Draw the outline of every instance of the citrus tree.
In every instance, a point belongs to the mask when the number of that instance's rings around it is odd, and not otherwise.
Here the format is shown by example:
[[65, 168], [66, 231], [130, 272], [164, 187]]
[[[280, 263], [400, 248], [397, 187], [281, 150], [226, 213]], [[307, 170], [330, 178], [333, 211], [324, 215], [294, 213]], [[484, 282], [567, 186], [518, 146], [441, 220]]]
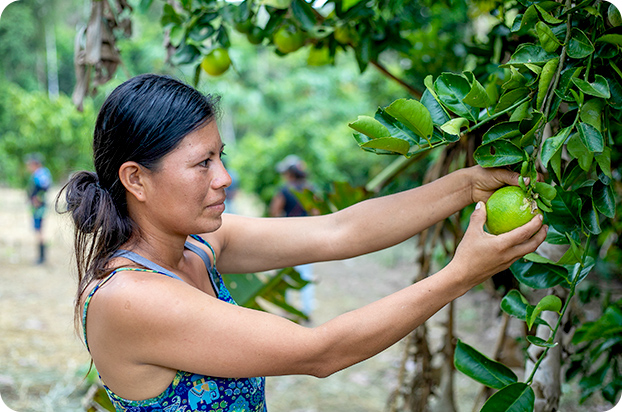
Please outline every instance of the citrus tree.
[[[519, 13], [508, 28], [516, 36], [532, 37], [515, 49], [507, 61], [481, 72], [444, 73], [436, 78], [426, 77], [426, 90], [420, 100], [401, 99], [378, 111], [374, 117], [362, 116], [350, 124], [361, 148], [378, 153], [396, 152], [408, 158], [437, 146], [452, 144], [462, 137], [481, 136], [472, 157], [482, 167], [509, 167], [521, 173], [521, 187], [543, 212], [550, 227], [547, 243], [562, 246], [563, 253], [554, 258], [542, 253], [531, 253], [512, 265], [511, 271], [520, 284], [530, 289], [563, 288], [562, 297], [549, 293], [533, 303], [517, 289], [510, 290], [501, 301], [501, 309], [509, 315], [525, 321], [529, 330], [539, 323], [546, 331], [545, 335], [527, 334], [529, 344], [542, 348], [530, 371], [521, 382], [510, 368], [485, 356], [464, 342], [458, 341], [454, 357], [456, 368], [482, 384], [498, 390], [482, 407], [481, 411], [534, 411], [536, 396], [532, 387], [540, 366], [550, 350], [560, 344], [559, 334], [578, 286], [595, 267], [600, 236], [609, 233], [616, 211], [615, 177], [612, 168], [612, 153], [620, 144], [619, 126], [622, 76], [619, 51], [622, 39], [619, 11], [609, 4], [586, 1], [576, 5], [544, 1], [517, 5]], [[575, 357], [574, 372], [583, 362], [588, 366], [581, 381], [584, 399], [599, 389], [606, 400], [614, 404], [622, 387], [620, 350], [622, 319], [619, 301], [608, 306], [601, 320], [580, 326], [572, 342], [583, 347], [579, 352], [585, 355], [589, 346], [593, 351], [585, 360]], [[551, 324], [540, 316], [545, 310], [556, 313]], [[545, 181], [538, 181], [538, 173], [545, 175]]]
[[[593, 271], [614, 267], [620, 260], [619, 223], [616, 212], [620, 190], [619, 133], [622, 119], [621, 20], [618, 10], [608, 3], [594, 0], [556, 2], [547, 0], [440, 2], [333, 0], [319, 3], [296, 0], [247, 0], [237, 3], [208, 0], [172, 0], [163, 4], [161, 24], [167, 33], [171, 63], [194, 67], [196, 83], [204, 74], [207, 58], [230, 47], [232, 30], [245, 35], [250, 43], [267, 45], [279, 56], [307, 51], [309, 64], [332, 63], [338, 54], [354, 57], [362, 72], [371, 65], [404, 87], [406, 96], [349, 123], [357, 143], [364, 150], [377, 154], [397, 156], [395, 162], [366, 185], [367, 192], [375, 192], [426, 156], [434, 157], [423, 181], [465, 166], [506, 167], [521, 173], [520, 187], [543, 214], [550, 228], [546, 243], [549, 247], [524, 257], [510, 268], [516, 287], [505, 291], [500, 307], [506, 318], [513, 317], [525, 322], [530, 347], [525, 376], [521, 380], [509, 367], [455, 337], [450, 315], [443, 354], [451, 363], [444, 363], [445, 384], [427, 378], [432, 367], [424, 326], [415, 331], [406, 343], [423, 369], [423, 378], [408, 378], [403, 365], [400, 371], [400, 387], [390, 399], [391, 410], [425, 411], [434, 386], [445, 385], [443, 411], [456, 410], [450, 395], [453, 367], [496, 392], [481, 405], [483, 411], [557, 410], [562, 379], [578, 379], [583, 401], [598, 391], [607, 402], [615, 403], [622, 388], [621, 354], [622, 301], [605, 298], [601, 319], [587, 322], [576, 303], [590, 300], [579, 293], [579, 286]], [[464, 231], [465, 217], [459, 214], [420, 235], [422, 277], [433, 272], [434, 265], [450, 256]], [[484, 34], [477, 31], [469, 20], [489, 22]], [[547, 384], [539, 379], [544, 373], [558, 375]], [[151, 8], [152, 0], [141, 0], [138, 9]], [[224, 60], [218, 73], [237, 63]], [[562, 378], [562, 349], [568, 361]]]

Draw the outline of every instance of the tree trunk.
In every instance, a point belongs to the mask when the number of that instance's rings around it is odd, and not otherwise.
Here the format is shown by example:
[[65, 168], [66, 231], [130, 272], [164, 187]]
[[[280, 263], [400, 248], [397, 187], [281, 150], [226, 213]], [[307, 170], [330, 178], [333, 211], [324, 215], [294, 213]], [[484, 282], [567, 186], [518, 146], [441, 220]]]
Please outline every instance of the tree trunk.
[[55, 100], [59, 94], [59, 83], [58, 64], [56, 43], [55, 28], [53, 21], [48, 21], [45, 28], [46, 47], [47, 69], [47, 83], [48, 95], [51, 100]]
[[[534, 412], [553, 412], [558, 411], [561, 388], [561, 333], [558, 332], [555, 341], [559, 344], [549, 350], [545, 358], [539, 366], [534, 376], [532, 386], [536, 396]], [[530, 376], [534, 366], [532, 359], [537, 359], [542, 353], [544, 348], [532, 345], [528, 349], [529, 358], [526, 363], [525, 372], [525, 376]], [[536, 331], [536, 336], [540, 337], [545, 340], [549, 338], [551, 331], [547, 326], [539, 325]], [[557, 321], [557, 315], [549, 311], [544, 311], [540, 316], [549, 324], [554, 325]]]

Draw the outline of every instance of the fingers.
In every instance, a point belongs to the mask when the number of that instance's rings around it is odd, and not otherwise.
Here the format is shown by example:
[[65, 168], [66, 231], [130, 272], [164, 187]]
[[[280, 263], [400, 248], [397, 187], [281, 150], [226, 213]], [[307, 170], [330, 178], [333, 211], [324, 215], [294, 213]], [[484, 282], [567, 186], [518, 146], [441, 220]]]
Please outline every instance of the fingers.
[[476, 205], [473, 213], [471, 214], [470, 219], [471, 225], [478, 228], [482, 231], [487, 218], [487, 214], [486, 210], [485, 203], [480, 200]]
[[535, 251], [540, 244], [545, 240], [548, 229], [548, 226], [543, 225], [542, 216], [538, 214], [529, 222], [509, 232], [508, 232], [498, 236], [502, 237], [511, 244], [514, 244], [514, 252], [518, 254], [519, 257]]

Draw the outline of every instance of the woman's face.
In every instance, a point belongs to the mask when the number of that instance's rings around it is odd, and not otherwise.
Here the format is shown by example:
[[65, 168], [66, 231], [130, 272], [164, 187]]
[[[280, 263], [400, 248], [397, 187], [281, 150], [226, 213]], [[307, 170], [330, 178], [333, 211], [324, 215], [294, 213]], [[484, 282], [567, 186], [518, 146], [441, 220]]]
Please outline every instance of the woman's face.
[[221, 226], [221, 216], [224, 211], [225, 190], [231, 183], [231, 179], [221, 160], [223, 146], [215, 120], [187, 135], [175, 149], [163, 157], [158, 167], [152, 171], [147, 171], [145, 183], [146, 205], [150, 224], [157, 225], [160, 230], [186, 235], [212, 232]]

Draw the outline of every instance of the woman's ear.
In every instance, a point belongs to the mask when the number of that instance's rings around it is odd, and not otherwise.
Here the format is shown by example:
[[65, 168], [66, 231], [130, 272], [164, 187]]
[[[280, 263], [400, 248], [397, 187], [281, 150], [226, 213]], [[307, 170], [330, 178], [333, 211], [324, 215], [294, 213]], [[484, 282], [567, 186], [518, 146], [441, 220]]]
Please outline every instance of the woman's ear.
[[119, 169], [119, 179], [129, 193], [133, 195], [138, 201], [145, 201], [145, 196], [144, 185], [145, 171], [143, 167], [134, 161], [129, 161], [122, 164]]

